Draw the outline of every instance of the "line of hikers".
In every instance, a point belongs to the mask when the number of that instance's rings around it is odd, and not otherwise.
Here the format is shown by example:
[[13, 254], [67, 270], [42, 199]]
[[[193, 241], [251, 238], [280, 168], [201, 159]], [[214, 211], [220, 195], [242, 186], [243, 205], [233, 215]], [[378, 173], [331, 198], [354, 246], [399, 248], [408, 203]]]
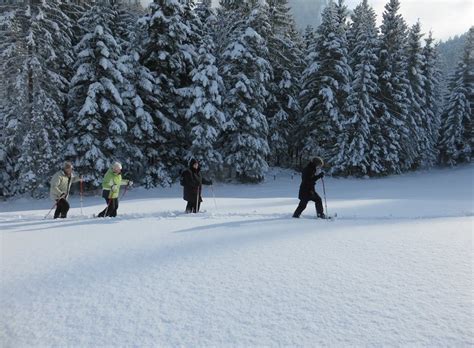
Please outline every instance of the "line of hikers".
[[[316, 181], [324, 177], [324, 173], [321, 170], [324, 164], [323, 160], [319, 157], [314, 157], [304, 169], [302, 173], [302, 181], [299, 190], [299, 196], [300, 202], [293, 215], [294, 218], [299, 218], [301, 214], [305, 209], [309, 201], [315, 202], [317, 217], [325, 219], [321, 197], [316, 193], [315, 188]], [[68, 200], [70, 189], [72, 184], [78, 182], [82, 183], [82, 176], [76, 176], [73, 172], [73, 166], [71, 162], [65, 162], [62, 170], [55, 173], [50, 182], [50, 197], [55, 203], [56, 209], [54, 215], [54, 219], [61, 218], [66, 218], [70, 207]], [[202, 201], [202, 185], [213, 185], [212, 180], [208, 180], [201, 175], [199, 162], [195, 159], [192, 159], [187, 169], [182, 172], [180, 182], [183, 187], [183, 198], [187, 203], [185, 213], [195, 213], [199, 212]], [[121, 173], [122, 169], [122, 165], [118, 162], [114, 162], [105, 175], [102, 181], [102, 197], [106, 200], [107, 207], [96, 216], [101, 217], [116, 217], [119, 204], [119, 195], [121, 186], [131, 187], [134, 181], [122, 179]], [[315, 174], [320, 170], [319, 174]]]
[[[50, 182], [50, 197], [55, 203], [56, 209], [54, 215], [54, 219], [59, 218], [66, 218], [70, 207], [68, 200], [71, 186], [73, 183], [80, 182], [82, 186], [82, 176], [76, 176], [73, 172], [73, 166], [71, 162], [65, 162], [62, 170], [55, 173]], [[122, 165], [118, 162], [114, 162], [105, 175], [102, 182], [102, 196], [105, 200], [107, 204], [106, 208], [98, 214], [98, 217], [116, 217], [119, 204], [119, 195], [120, 187], [125, 185], [128, 186], [133, 186], [133, 181], [129, 180], [123, 180], [121, 175]]]

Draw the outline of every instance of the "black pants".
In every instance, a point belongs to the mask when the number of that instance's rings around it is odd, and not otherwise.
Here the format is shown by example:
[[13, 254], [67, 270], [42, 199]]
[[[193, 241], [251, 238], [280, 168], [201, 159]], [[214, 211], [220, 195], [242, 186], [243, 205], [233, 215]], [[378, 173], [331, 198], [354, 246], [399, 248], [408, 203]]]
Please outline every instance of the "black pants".
[[54, 219], [61, 218], [66, 218], [67, 216], [68, 211], [70, 208], [70, 206], [67, 200], [65, 199], [60, 199], [56, 201], [56, 209], [54, 215]]
[[194, 202], [189, 201], [187, 204], [186, 209], [186, 213], [195, 213], [199, 212], [200, 207], [201, 203], [199, 202], [196, 211], [196, 203], [198, 203], [194, 201]]
[[300, 202], [298, 206], [293, 215], [293, 217], [299, 217], [303, 211], [304, 211], [307, 206], [308, 202], [311, 201], [315, 202], [316, 211], [318, 216], [322, 215], [324, 212], [321, 198], [317, 193], [313, 193], [309, 199], [300, 200]]
[[107, 204], [107, 206], [103, 211], [98, 214], [98, 217], [116, 217], [117, 215], [118, 206], [119, 206], [118, 198], [108, 198], [110, 193], [111, 192], [107, 190], [103, 190], [103, 192], [102, 196], [105, 200]]

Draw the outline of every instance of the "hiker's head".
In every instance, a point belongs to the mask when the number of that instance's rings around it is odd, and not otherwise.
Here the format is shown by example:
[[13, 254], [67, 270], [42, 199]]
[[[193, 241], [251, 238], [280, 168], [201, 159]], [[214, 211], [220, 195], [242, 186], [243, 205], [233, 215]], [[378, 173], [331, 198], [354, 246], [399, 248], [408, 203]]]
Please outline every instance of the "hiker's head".
[[122, 166], [120, 162], [114, 162], [112, 165], [112, 169], [114, 173], [119, 174], [121, 172], [122, 168]]
[[73, 166], [71, 162], [67, 161], [64, 164], [63, 169], [64, 173], [68, 176], [70, 176], [71, 175], [73, 170]]
[[190, 164], [190, 168], [197, 170], [199, 167], [199, 162], [195, 159], [191, 159]]
[[318, 157], [314, 157], [311, 162], [312, 162], [313, 165], [317, 168], [322, 168], [324, 166], [324, 162], [322, 158]]

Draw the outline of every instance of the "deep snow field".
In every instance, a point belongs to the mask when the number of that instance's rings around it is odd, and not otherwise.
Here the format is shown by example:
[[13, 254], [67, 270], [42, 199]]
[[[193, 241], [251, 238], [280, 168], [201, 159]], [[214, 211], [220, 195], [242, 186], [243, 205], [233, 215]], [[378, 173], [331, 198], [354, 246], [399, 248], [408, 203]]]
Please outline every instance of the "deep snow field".
[[[290, 218], [298, 203], [299, 175], [292, 179], [289, 171], [274, 169], [262, 185], [214, 184], [215, 202], [210, 187], [204, 187], [203, 214], [185, 215], [180, 186], [147, 191], [139, 188], [129, 191], [121, 202], [117, 218], [96, 219], [91, 216], [106, 207], [100, 197], [85, 197], [82, 216], [79, 196], [73, 196], [68, 220], [43, 219], [51, 206], [50, 200], [17, 200], [0, 203], [1, 257], [0, 310], [0, 347], [50, 346], [174, 346], [201, 347], [256, 346], [444, 346], [466, 347], [474, 345], [473, 224], [474, 209], [473, 190], [474, 164], [453, 169], [440, 169], [378, 179], [325, 179], [329, 214], [338, 214], [336, 221], [315, 220], [314, 204], [310, 203], [299, 220]], [[316, 189], [323, 194], [319, 181]]]

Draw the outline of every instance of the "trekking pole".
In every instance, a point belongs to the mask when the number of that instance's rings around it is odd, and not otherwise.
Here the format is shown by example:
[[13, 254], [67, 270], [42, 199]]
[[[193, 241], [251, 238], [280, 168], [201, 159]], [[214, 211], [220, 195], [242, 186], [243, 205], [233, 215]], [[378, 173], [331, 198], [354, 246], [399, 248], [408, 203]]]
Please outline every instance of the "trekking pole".
[[201, 188], [202, 187], [198, 186], [197, 194], [196, 203], [195, 209], [195, 213], [198, 213], [198, 208], [199, 204], [200, 192]]
[[129, 185], [126, 185], [123, 193], [120, 199], [121, 201], [123, 199], [128, 189]]
[[325, 208], [326, 214], [327, 215], [329, 216], [327, 208], [326, 193], [325, 187], [324, 178], [321, 178], [323, 188], [323, 192], [325, 204]]
[[107, 215], [108, 210], [110, 206], [110, 204], [112, 200], [111, 195], [112, 197], [112, 190], [111, 188], [108, 199], [107, 206], [104, 213], [104, 217], [108, 216]]
[[53, 209], [57, 206], [57, 202], [55, 202], [51, 209], [49, 211], [45, 216], [44, 219], [46, 219], [50, 214]]
[[83, 179], [81, 176], [80, 181], [80, 201], [81, 213], [82, 217], [84, 215], [83, 212]]
[[216, 211], [218, 210], [216, 200], [214, 191], [213, 186], [214, 185], [211, 185], [211, 189], [214, 201]]

